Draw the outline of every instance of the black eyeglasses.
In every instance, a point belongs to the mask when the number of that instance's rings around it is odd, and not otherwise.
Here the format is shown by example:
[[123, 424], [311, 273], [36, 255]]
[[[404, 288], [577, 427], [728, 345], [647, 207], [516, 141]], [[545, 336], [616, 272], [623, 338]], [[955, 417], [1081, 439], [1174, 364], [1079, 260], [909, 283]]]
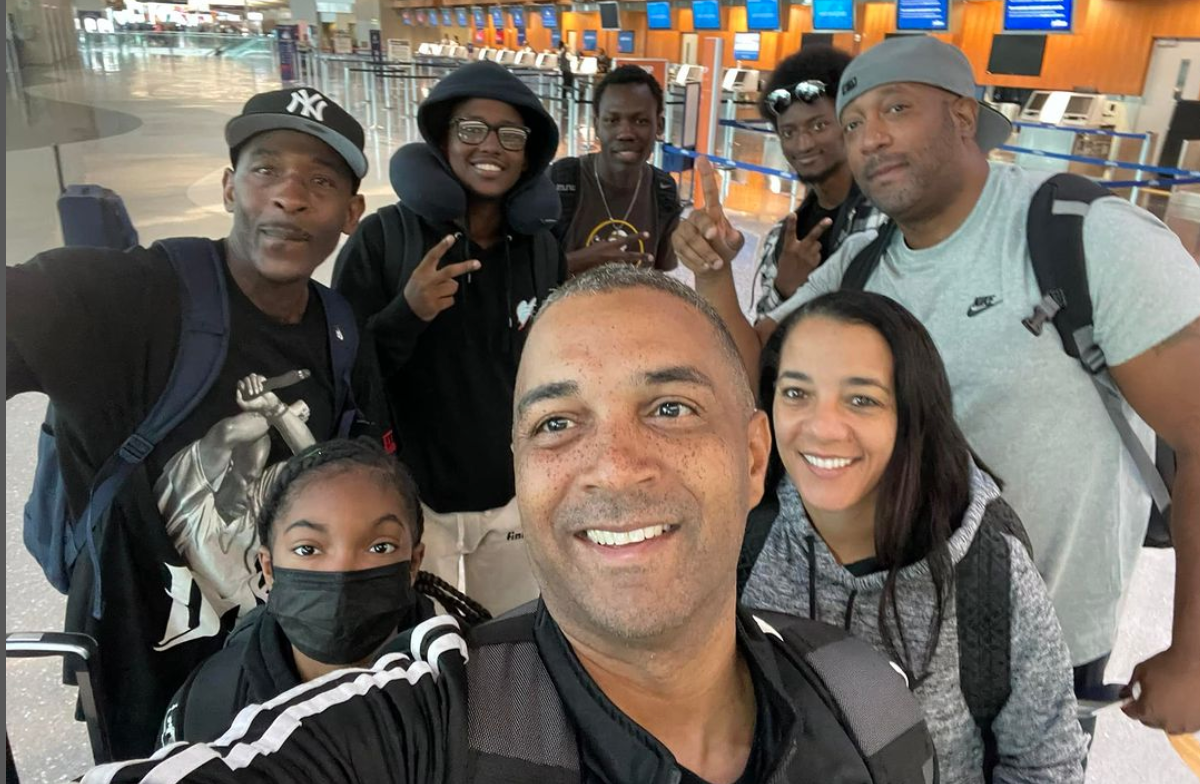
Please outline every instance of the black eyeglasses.
[[790, 88], [778, 88], [767, 95], [765, 103], [769, 110], [777, 117], [785, 113], [794, 100], [799, 100], [809, 105], [827, 92], [827, 86], [824, 82], [817, 80], [807, 80], [798, 83]]
[[454, 119], [451, 124], [455, 126], [458, 139], [464, 144], [473, 145], [480, 145], [492, 131], [496, 132], [501, 147], [509, 151], [515, 152], [523, 150], [526, 146], [531, 129], [521, 126], [504, 125], [494, 126], [484, 121], [465, 119]]

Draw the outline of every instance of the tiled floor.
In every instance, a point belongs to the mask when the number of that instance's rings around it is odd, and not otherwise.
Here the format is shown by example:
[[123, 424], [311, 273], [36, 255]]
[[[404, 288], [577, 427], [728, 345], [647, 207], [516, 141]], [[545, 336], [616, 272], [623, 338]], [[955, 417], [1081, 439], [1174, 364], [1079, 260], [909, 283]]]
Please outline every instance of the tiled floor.
[[[266, 59], [126, 57], [103, 53], [94, 57], [95, 70], [27, 75], [23, 94], [9, 92], [6, 102], [6, 264], [16, 264], [60, 242], [55, 207], [58, 184], [52, 143], [58, 143], [64, 181], [103, 183], [123, 195], [143, 242], [176, 235], [223, 236], [230, 224], [221, 202], [219, 183], [228, 156], [221, 129], [250, 94], [279, 86]], [[70, 721], [71, 704], [55, 668], [44, 663], [21, 661], [6, 664], [6, 723], [27, 782], [56, 782], [78, 774], [86, 764], [86, 741], [80, 725]], [[31, 482], [36, 431], [44, 410], [44, 398], [29, 394], [6, 403], [6, 631], [60, 628], [64, 601], [49, 588], [21, 542], [20, 511]], [[1194, 781], [1162, 734], [1147, 730], [1114, 713], [1103, 717], [1089, 769], [1089, 781], [1098, 784], [1152, 783], [1173, 784]], [[1108, 677], [1114, 681], [1126, 677], [1136, 661], [1164, 647], [1168, 639], [1174, 560], [1171, 552], [1147, 552], [1137, 571], [1124, 614], [1122, 633]], [[411, 110], [395, 107], [391, 113], [381, 112], [367, 139], [372, 169], [362, 187], [371, 210], [393, 200], [386, 176], [388, 156], [406, 137]], [[737, 215], [736, 222], [752, 237], [734, 266], [743, 300], [748, 304], [753, 252], [760, 234], [777, 215]], [[358, 88], [349, 106], [360, 117], [367, 116]], [[328, 92], [341, 101], [342, 84], [338, 78]], [[330, 264], [317, 274], [328, 278]]]

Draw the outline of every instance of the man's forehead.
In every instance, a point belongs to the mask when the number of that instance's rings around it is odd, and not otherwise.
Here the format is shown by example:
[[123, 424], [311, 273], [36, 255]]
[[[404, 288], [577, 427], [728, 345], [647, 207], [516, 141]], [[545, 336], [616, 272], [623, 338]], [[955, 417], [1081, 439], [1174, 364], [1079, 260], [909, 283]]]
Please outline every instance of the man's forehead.
[[663, 363], [711, 366], [720, 361], [720, 345], [712, 325], [694, 308], [673, 295], [649, 289], [636, 288], [604, 293], [574, 295], [555, 303], [535, 324], [522, 355], [522, 375], [531, 383], [542, 383], [545, 379], [535, 380], [530, 376], [567, 372], [562, 362], [573, 366], [572, 374], [591, 371], [639, 377], [646, 367]]

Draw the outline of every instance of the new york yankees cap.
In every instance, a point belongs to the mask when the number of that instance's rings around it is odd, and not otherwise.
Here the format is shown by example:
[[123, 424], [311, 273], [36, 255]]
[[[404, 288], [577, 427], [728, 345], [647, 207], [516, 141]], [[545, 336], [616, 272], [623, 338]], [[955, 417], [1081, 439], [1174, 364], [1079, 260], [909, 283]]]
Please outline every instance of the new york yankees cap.
[[231, 159], [235, 165], [239, 148], [251, 137], [260, 133], [276, 130], [294, 130], [317, 137], [334, 149], [346, 162], [359, 181], [367, 174], [368, 164], [364, 151], [364, 131], [361, 125], [339, 105], [316, 90], [308, 87], [297, 87], [257, 94], [249, 99], [240, 114], [229, 121], [225, 129], [225, 137], [230, 149]]
[[[971, 65], [961, 50], [930, 36], [920, 35], [907, 35], [886, 40], [853, 59], [842, 75], [836, 101], [836, 113], [839, 118], [850, 103], [865, 93], [883, 85], [908, 82], [930, 85], [960, 96], [976, 98], [976, 85]], [[1013, 126], [1005, 116], [981, 101], [975, 137], [979, 147], [985, 152], [1005, 143]]]

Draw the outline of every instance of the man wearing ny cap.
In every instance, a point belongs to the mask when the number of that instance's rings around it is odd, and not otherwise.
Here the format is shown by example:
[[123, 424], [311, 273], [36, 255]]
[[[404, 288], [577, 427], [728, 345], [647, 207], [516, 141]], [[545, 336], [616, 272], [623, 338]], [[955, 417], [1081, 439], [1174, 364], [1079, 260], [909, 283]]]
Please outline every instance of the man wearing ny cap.
[[[864, 288], [899, 300], [923, 321], [942, 352], [953, 388], [956, 416], [976, 451], [1006, 484], [1005, 493], [1029, 531], [1036, 562], [1051, 591], [1076, 670], [1077, 688], [1103, 683], [1105, 663], [1113, 647], [1120, 599], [1134, 568], [1148, 519], [1150, 496], [1088, 376], [1050, 328], [1037, 338], [1022, 324], [1042, 298], [1030, 261], [1026, 222], [1033, 194], [1048, 175], [988, 161], [987, 153], [1007, 139], [1011, 126], [999, 113], [977, 101], [971, 65], [958, 49], [926, 36], [890, 40], [857, 57], [843, 75], [836, 103], [851, 168], [863, 192], [897, 226]], [[1143, 442], [1149, 443], [1152, 428], [1178, 451], [1172, 525], [1178, 562], [1171, 647], [1139, 665], [1130, 680], [1140, 683], [1140, 697], [1125, 711], [1147, 724], [1180, 733], [1200, 730], [1200, 395], [1200, 271], [1174, 235], [1154, 217], [1120, 198], [1094, 201], [1081, 225], [1096, 344], [1102, 350], [1116, 385], [1134, 412], [1126, 417]], [[716, 208], [695, 219], [678, 255], [697, 274], [697, 289], [721, 309], [749, 365], [757, 367], [761, 348], [781, 320], [813, 297], [840, 287], [850, 262], [873, 240], [873, 233], [850, 239], [794, 296], [752, 327], [739, 311], [728, 267], [741, 236]]]
[[[123, 484], [98, 535], [100, 602], [91, 558], [82, 553], [70, 574], [66, 629], [94, 636], [101, 652], [100, 682], [107, 696], [103, 711], [117, 758], [149, 753], [169, 698], [199, 661], [216, 651], [239, 615], [263, 597], [256, 567], [243, 538], [273, 467], [290, 454], [277, 422], [280, 410], [305, 411], [312, 436], [319, 441], [339, 433], [357, 407], [356, 432], [381, 435], [371, 352], [358, 353], [368, 362], [355, 364], [353, 351], [336, 343], [353, 335], [353, 314], [341, 325], [337, 296], [309, 280], [313, 272], [334, 250], [341, 234], [353, 231], [365, 206], [357, 186], [367, 171], [362, 127], [341, 108], [317, 92], [301, 88], [255, 95], [226, 127], [231, 165], [224, 173], [223, 196], [234, 223], [227, 238], [188, 246], [182, 262], [211, 268], [207, 290], [222, 288], [228, 325], [228, 346], [209, 389]], [[98, 468], [145, 419], [165, 390], [184, 334], [181, 318], [203, 296], [185, 292], [163, 246], [125, 250], [72, 247], [47, 251], [7, 271], [6, 397], [35, 390], [50, 397], [63, 484], [71, 510], [84, 509]], [[234, 599], [213, 578], [232, 561], [247, 571], [240, 583], [251, 588]], [[248, 395], [239, 380], [261, 385], [273, 378], [275, 391]], [[193, 508], [194, 522], [176, 521], [171, 508]], [[183, 525], [187, 558], [172, 543]], [[333, 367], [355, 365], [350, 384]]]

